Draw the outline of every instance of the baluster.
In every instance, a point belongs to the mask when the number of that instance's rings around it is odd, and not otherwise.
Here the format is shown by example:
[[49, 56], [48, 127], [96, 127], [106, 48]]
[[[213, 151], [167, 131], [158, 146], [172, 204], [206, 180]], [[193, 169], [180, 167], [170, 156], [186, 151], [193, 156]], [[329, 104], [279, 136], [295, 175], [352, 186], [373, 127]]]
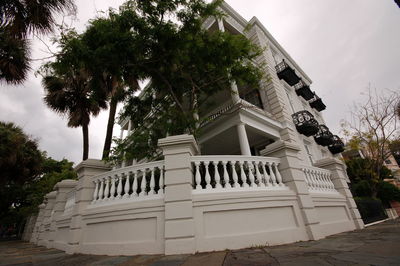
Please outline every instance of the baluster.
[[272, 163], [268, 163], [270, 162], [267, 163], [270, 174], [271, 179], [272, 181], [272, 185], [275, 186], [277, 185], [276, 177], [273, 171], [271, 165], [272, 167]]
[[217, 189], [222, 188], [221, 184], [221, 180], [218, 170], [218, 165], [219, 161], [215, 161], [213, 162], [214, 168], [214, 174], [215, 172], [214, 178], [216, 183], [215, 188]]
[[243, 168], [243, 163], [245, 163], [241, 161], [237, 161], [239, 162], [240, 170], [240, 177], [242, 181], [242, 187], [244, 187], [248, 188], [250, 186], [247, 183], [247, 178]]
[[210, 176], [208, 167], [209, 163], [208, 161], [204, 161], [203, 163], [204, 163], [206, 173], [205, 175], [206, 189], [212, 189], [212, 187], [210, 183], [211, 183], [211, 176]]
[[306, 183], [308, 190], [310, 187], [310, 183], [307, 172], [306, 173], [306, 169], [302, 168], [301, 170], [303, 171], [305, 178], [305, 183]]
[[115, 192], [116, 188], [115, 184], [115, 180], [117, 176], [115, 175], [114, 174], [111, 178], [111, 183], [110, 196], [110, 200], [113, 200], [115, 197]]
[[238, 176], [237, 174], [235, 164], [236, 166], [236, 161], [231, 161], [232, 173], [232, 178], [233, 182], [232, 187], [240, 187], [238, 183]]
[[151, 168], [153, 169], [150, 169], [151, 173], [150, 180], [150, 189], [148, 193], [149, 194], [156, 194], [155, 191], [155, 185], [154, 174], [155, 168]]
[[232, 187], [229, 181], [229, 175], [227, 169], [227, 161], [221, 161], [223, 168], [223, 174], [224, 188], [232, 188]]
[[99, 180], [97, 179], [94, 181], [95, 185], [95, 189], [93, 194], [93, 198], [92, 202], [95, 203], [97, 201], [99, 186]]
[[262, 166], [263, 174], [265, 182], [265, 186], [268, 187], [271, 185], [270, 181], [270, 177], [267, 172], [265, 165], [264, 161], [263, 163], [262, 161]]
[[104, 191], [104, 178], [101, 179], [101, 180], [99, 192], [99, 195], [98, 199], [99, 201], [103, 199]]
[[249, 174], [249, 179], [250, 185], [248, 186], [253, 187], [254, 187], [254, 183], [255, 179], [253, 172], [253, 165], [251, 161], [247, 161], [248, 170]]
[[334, 184], [331, 179], [331, 174], [329, 173], [327, 173], [327, 178], [329, 182], [329, 186], [331, 190], [335, 191], [335, 187]]
[[202, 189], [201, 182], [201, 177], [199, 169], [200, 163], [201, 162], [194, 162], [196, 170], [195, 171], [195, 177], [196, 187], [195, 185], [196, 190], [198, 190]]
[[146, 172], [147, 168], [142, 170], [142, 177], [140, 185], [140, 188], [141, 190], [139, 194], [139, 198], [141, 196], [145, 196], [146, 194]]
[[[127, 198], [129, 197], [130, 183], [130, 178], [131, 172], [128, 172], [126, 175], [124, 189], [124, 193], [123, 198]], [[121, 179], [121, 187], [122, 185], [122, 177]]]
[[105, 186], [104, 195], [104, 199], [102, 200], [108, 200], [110, 193], [109, 185], [110, 177], [106, 177], [105, 180]]
[[312, 177], [314, 185], [314, 189], [316, 190], [320, 190], [319, 183], [314, 170], [310, 170], [310, 173]]
[[319, 172], [319, 175], [323, 186], [323, 190], [326, 191], [328, 191], [329, 190], [327, 180], [325, 178], [325, 173], [321, 172]]
[[121, 199], [122, 195], [122, 182], [124, 174], [120, 174], [119, 178], [118, 179], [117, 194], [117, 199]]
[[275, 173], [276, 171], [276, 176], [279, 186], [284, 186], [282, 178], [278, 168], [279, 164], [280, 163], [274, 163]]
[[139, 173], [137, 169], [134, 173], [132, 173], [133, 184], [132, 185], [132, 195], [131, 193], [130, 197], [134, 197], [138, 196], [137, 192], [138, 186], [138, 177]]
[[259, 170], [259, 163], [261, 163], [256, 161], [254, 162], [255, 164], [255, 168], [256, 178], [258, 182], [257, 186], [258, 185], [260, 187], [265, 187], [265, 184], [263, 182], [262, 177]]
[[160, 168], [159, 167], [160, 173], [160, 178], [159, 182], [160, 184], [160, 190], [159, 188], [158, 194], [164, 194], [164, 167]]
[[322, 179], [321, 178], [321, 173], [319, 171], [315, 170], [316, 179], [317, 179], [319, 186], [320, 190], [322, 191], [326, 190], [324, 188], [324, 183]]

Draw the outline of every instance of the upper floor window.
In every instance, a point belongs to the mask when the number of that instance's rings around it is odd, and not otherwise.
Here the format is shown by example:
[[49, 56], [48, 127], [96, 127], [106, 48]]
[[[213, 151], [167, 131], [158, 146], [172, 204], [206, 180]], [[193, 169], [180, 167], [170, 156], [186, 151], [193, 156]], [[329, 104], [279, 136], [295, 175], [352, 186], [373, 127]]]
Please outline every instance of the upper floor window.
[[308, 159], [309, 159], [311, 166], [314, 162], [313, 155], [312, 156], [310, 144], [306, 142], [304, 142], [305, 151], [306, 151]]

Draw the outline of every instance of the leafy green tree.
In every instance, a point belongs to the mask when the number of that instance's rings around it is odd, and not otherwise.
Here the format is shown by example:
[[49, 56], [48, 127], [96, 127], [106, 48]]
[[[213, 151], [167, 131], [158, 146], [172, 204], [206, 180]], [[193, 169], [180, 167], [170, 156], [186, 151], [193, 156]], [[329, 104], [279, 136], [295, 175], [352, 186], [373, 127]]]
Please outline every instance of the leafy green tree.
[[245, 84], [257, 88], [262, 77], [260, 67], [255, 65], [254, 60], [262, 51], [243, 36], [218, 31], [212, 32], [205, 30], [202, 26], [204, 19], [211, 16], [222, 18], [217, 8], [221, 1], [214, 1], [210, 5], [201, 0], [190, 1], [178, 0], [168, 1], [129, 1], [120, 9], [120, 15], [130, 21], [141, 21], [138, 27], [134, 22], [131, 31], [135, 33], [145, 41], [146, 58], [139, 64], [151, 81], [141, 96], [130, 96], [121, 119], [128, 118], [132, 119], [134, 130], [132, 134], [114, 148], [112, 159], [118, 160], [122, 157], [140, 159], [146, 157], [157, 157], [157, 139], [164, 137], [169, 134], [190, 133], [197, 136], [200, 122], [198, 113], [207, 103], [210, 98], [221, 90], [230, 88], [231, 83], [235, 81], [240, 85]]
[[99, 91], [108, 98], [109, 106], [109, 115], [102, 157], [104, 158], [108, 157], [111, 146], [113, 129], [115, 122], [116, 111], [118, 103], [124, 100], [127, 94], [139, 90], [138, 79], [143, 79], [143, 71], [140, 70], [138, 62], [141, 61], [145, 53], [143, 46], [143, 39], [136, 33], [132, 31], [132, 27], [139, 22], [135, 20], [130, 20], [111, 10], [107, 17], [94, 19], [90, 22], [88, 27], [82, 34], [82, 39], [90, 53], [90, 57], [86, 67], [92, 77], [94, 85], [93, 90]]
[[85, 67], [84, 63], [87, 56], [87, 51], [80, 38], [75, 32], [72, 31], [62, 37], [59, 42], [61, 48], [60, 52], [56, 54], [56, 61], [45, 64], [40, 72], [43, 77], [42, 83], [45, 90], [45, 95], [44, 100], [47, 106], [57, 113], [68, 116], [68, 126], [73, 128], [78, 127], [82, 127], [83, 141], [83, 160], [88, 159], [89, 147], [89, 125], [91, 116], [97, 116], [102, 108], [106, 108], [107, 105], [105, 99], [101, 95], [96, 93], [92, 88], [93, 79]]
[[50, 32], [55, 23], [55, 16], [64, 11], [73, 11], [75, 7], [72, 0], [38, 0], [34, 1], [18, 0], [4, 0], [0, 2], [0, 81], [4, 81], [8, 83], [18, 83], [23, 82], [26, 78], [27, 73], [29, 69], [29, 54], [28, 35], [36, 33], [43, 34]]

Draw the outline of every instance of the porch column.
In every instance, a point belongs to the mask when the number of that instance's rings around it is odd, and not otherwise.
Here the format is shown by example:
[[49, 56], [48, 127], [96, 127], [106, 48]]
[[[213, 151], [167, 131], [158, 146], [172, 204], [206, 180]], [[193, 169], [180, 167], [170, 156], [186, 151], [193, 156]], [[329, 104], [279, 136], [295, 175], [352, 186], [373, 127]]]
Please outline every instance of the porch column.
[[237, 85], [235, 81], [234, 80], [231, 84], [231, 95], [233, 102], [234, 103], [238, 103], [240, 101], [240, 97], [239, 92]]
[[249, 144], [245, 127], [244, 123], [240, 123], [236, 125], [236, 126], [238, 134], [241, 153], [243, 155], [251, 156], [251, 153]]

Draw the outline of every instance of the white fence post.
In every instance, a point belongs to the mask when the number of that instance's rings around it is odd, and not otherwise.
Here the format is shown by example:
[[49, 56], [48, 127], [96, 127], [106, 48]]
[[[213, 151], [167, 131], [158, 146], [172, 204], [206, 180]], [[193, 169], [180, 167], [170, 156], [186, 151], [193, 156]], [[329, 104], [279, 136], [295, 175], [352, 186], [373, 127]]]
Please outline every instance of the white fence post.
[[159, 146], [163, 152], [165, 164], [165, 254], [186, 254], [195, 252], [195, 243], [192, 192], [192, 182], [193, 176], [191, 162], [191, 156], [198, 154], [198, 148], [194, 137], [190, 135], [179, 135], [165, 138], [158, 141]]

